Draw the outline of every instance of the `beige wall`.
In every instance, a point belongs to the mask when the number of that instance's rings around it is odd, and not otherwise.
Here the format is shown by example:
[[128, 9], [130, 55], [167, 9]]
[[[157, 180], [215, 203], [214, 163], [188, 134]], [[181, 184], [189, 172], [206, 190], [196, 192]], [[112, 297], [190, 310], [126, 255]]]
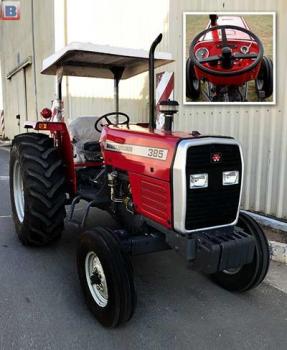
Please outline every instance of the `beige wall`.
[[[242, 143], [246, 167], [242, 205], [246, 208], [287, 219], [287, 107], [287, 74], [286, 65], [287, 43], [286, 39], [287, 25], [287, 2], [283, 0], [243, 0], [239, 1], [227, 0], [208, 1], [170, 0], [170, 12], [169, 43], [167, 49], [171, 51], [178, 61], [173, 66], [175, 73], [175, 97], [181, 104], [180, 112], [176, 120], [176, 128], [183, 130], [198, 130], [205, 134], [232, 135]], [[186, 106], [182, 106], [182, 78], [182, 52], [183, 48], [182, 15], [184, 11], [196, 12], [207, 11], [276, 11], [277, 17], [277, 104], [273, 106]]]
[[[20, 21], [0, 21], [0, 48], [2, 68], [2, 77], [4, 104], [6, 137], [12, 137], [19, 132], [16, 118], [16, 114], [21, 114], [21, 126], [26, 119], [33, 120], [37, 118], [36, 110], [41, 108], [46, 105], [50, 106], [50, 101], [53, 97], [54, 85], [54, 79], [50, 77], [44, 77], [40, 75], [42, 60], [54, 50], [54, 21], [53, 0], [38, 1], [26, 0], [21, 2], [21, 17]], [[7, 74], [16, 67], [21, 62], [29, 56], [32, 56], [33, 63], [25, 69], [26, 79], [27, 101], [27, 116], [26, 113], [25, 88], [24, 71], [22, 70], [17, 73], [9, 80], [6, 79]], [[33, 46], [32, 23], [32, 4], [34, 8], [34, 44]], [[36, 71], [36, 80], [34, 73]]]

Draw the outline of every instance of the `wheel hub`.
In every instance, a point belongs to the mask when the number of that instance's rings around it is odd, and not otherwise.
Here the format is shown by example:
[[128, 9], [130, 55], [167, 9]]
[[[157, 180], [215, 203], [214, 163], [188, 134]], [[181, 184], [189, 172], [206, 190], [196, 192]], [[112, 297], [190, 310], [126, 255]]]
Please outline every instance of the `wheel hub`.
[[108, 302], [108, 292], [107, 283], [104, 271], [101, 263], [97, 254], [93, 252], [89, 252], [86, 257], [85, 263], [85, 267], [86, 277], [87, 283], [92, 296], [96, 303], [101, 307], [105, 307]]
[[101, 283], [101, 278], [98, 272], [96, 270], [91, 276], [90, 281], [91, 279], [91, 284], [94, 285], [100, 285]]
[[13, 190], [15, 207], [18, 219], [21, 224], [24, 220], [24, 192], [23, 179], [22, 177], [20, 164], [18, 160], [16, 160], [14, 164], [13, 173]]

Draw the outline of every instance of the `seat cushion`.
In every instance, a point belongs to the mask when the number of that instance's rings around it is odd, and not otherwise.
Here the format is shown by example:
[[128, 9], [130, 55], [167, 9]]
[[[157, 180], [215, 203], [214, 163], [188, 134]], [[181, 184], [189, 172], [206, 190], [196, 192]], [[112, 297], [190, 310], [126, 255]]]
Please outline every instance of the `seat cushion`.
[[98, 159], [100, 155], [100, 147], [98, 142], [100, 137], [100, 133], [94, 128], [95, 124], [99, 117], [93, 116], [82, 116], [72, 120], [69, 124], [68, 128], [72, 142], [73, 140], [75, 162], [78, 163], [84, 162], [87, 160], [91, 160]]
[[95, 152], [101, 152], [101, 148], [99, 142], [97, 141], [87, 141], [89, 142], [85, 142], [83, 146], [84, 151]]
[[89, 140], [98, 141], [100, 137], [100, 133], [95, 129], [95, 124], [99, 117], [95, 116], [81, 116], [71, 121], [68, 128], [72, 139], [77, 142], [78, 141], [82, 141], [84, 142]]

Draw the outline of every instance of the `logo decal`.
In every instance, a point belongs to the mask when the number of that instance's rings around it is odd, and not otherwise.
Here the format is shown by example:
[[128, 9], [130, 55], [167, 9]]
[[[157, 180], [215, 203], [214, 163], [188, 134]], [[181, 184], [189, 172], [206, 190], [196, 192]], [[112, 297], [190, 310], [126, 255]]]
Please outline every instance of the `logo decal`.
[[104, 147], [107, 151], [112, 151], [116, 152], [129, 154], [139, 156], [156, 159], [159, 160], [165, 160], [167, 159], [168, 151], [169, 150], [165, 149], [150, 147], [141, 146], [128, 144], [120, 144], [110, 141], [106, 141]]
[[1, 0], [0, 1], [0, 20], [19, 20], [20, 18], [20, 1], [5, 1], [1, 2]]
[[212, 163], [220, 163], [222, 160], [222, 154], [220, 153], [213, 153], [211, 154], [211, 158], [210, 158]]

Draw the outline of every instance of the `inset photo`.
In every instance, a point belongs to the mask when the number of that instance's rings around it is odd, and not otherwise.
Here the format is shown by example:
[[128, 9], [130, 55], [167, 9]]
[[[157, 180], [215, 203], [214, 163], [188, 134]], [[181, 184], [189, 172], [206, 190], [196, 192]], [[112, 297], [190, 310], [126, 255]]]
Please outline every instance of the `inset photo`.
[[198, 13], [184, 12], [183, 17], [183, 62], [183, 104], [190, 104], [276, 104], [276, 98], [276, 63], [275, 59], [276, 27], [276, 18], [275, 13], [249, 13]]

